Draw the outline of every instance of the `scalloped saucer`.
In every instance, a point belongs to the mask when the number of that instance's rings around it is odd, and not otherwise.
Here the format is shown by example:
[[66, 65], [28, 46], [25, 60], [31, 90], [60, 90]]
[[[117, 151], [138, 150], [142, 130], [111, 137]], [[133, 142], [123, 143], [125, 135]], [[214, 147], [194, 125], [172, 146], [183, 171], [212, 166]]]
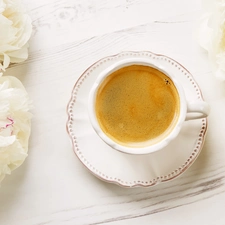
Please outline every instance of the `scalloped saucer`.
[[87, 102], [89, 91], [99, 72], [119, 60], [129, 57], [147, 58], [153, 62], [159, 61], [162, 65], [166, 67], [168, 72], [173, 73], [182, 84], [185, 92], [186, 97], [189, 101], [198, 99], [203, 100], [200, 89], [189, 71], [172, 59], [162, 55], [157, 55], [150, 52], [122, 52], [120, 54], [104, 58], [94, 64], [90, 67], [80, 76], [73, 89], [71, 98], [68, 105], [68, 116], [67, 129], [72, 141], [74, 152], [86, 168], [96, 176], [104, 181], [114, 183], [124, 187], [149, 187], [163, 182], [170, 181], [182, 174], [192, 165], [200, 153], [203, 146], [207, 127], [207, 119], [194, 120], [185, 122], [178, 136], [167, 146], [163, 149], [157, 152], [145, 155], [131, 155], [122, 153], [113, 149], [103, 142], [93, 129], [89, 121], [87, 106]]

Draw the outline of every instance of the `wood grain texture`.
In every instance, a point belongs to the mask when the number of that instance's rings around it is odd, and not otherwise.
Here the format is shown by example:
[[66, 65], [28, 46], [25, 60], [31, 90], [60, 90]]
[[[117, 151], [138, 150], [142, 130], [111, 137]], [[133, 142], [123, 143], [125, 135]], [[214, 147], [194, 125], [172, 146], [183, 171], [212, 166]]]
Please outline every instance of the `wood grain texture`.
[[[71, 0], [31, 1], [24, 1], [33, 20], [34, 31], [30, 44], [30, 55], [27, 61], [18, 65], [12, 65], [6, 73], [18, 77], [24, 84], [34, 102], [32, 132], [28, 158], [22, 166], [4, 181], [0, 190], [0, 224], [9, 225], [52, 225], [127, 224], [171, 224], [175, 225], [186, 224], [223, 225], [225, 220], [225, 216], [223, 212], [225, 197], [225, 144], [223, 132], [225, 121], [221, 119], [224, 114], [224, 85], [212, 76], [205, 53], [200, 49], [196, 41], [194, 33], [201, 8], [200, 1], [153, 0], [149, 1], [145, 0], [110, 1], [100, 0]], [[74, 84], [83, 71], [93, 63], [101, 58], [127, 50], [139, 51], [144, 50], [167, 55], [184, 65], [194, 76], [202, 90], [204, 96], [211, 106], [211, 113], [209, 119], [209, 128], [204, 147], [199, 157], [192, 167], [180, 177], [173, 181], [150, 188], [125, 189], [112, 184], [105, 183], [97, 179], [86, 170], [73, 153], [71, 144], [66, 131], [66, 108]]]

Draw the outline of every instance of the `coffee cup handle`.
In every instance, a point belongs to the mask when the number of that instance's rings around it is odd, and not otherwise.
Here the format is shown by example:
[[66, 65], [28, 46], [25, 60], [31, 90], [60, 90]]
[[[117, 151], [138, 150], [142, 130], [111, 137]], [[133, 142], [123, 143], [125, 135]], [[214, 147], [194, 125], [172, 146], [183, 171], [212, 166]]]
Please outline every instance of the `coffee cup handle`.
[[203, 101], [194, 101], [192, 102], [188, 102], [187, 105], [187, 114], [185, 120], [186, 121], [191, 120], [204, 118], [208, 116], [210, 111], [210, 109], [209, 104]]

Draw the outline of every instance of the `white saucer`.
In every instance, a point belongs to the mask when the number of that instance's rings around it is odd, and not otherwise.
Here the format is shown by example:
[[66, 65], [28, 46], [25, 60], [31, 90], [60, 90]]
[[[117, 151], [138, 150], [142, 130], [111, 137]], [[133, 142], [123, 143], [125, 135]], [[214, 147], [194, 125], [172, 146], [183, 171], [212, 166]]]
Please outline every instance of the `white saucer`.
[[124, 187], [138, 187], [136, 186], [146, 187], [153, 186], [162, 182], [171, 181], [186, 171], [197, 158], [203, 146], [207, 127], [207, 119], [203, 119], [185, 122], [178, 137], [162, 150], [157, 152], [146, 155], [128, 155], [115, 150], [110, 147], [102, 141], [93, 129], [89, 121], [87, 109], [87, 102], [89, 91], [100, 71], [119, 60], [129, 57], [141, 57], [150, 59], [153, 63], [158, 60], [168, 71], [172, 73], [182, 82], [185, 92], [187, 100], [203, 100], [200, 89], [192, 76], [185, 68], [175, 61], [163, 55], [156, 55], [150, 52], [124, 52], [114, 56], [107, 57], [95, 63], [83, 73], [75, 85], [73, 90], [71, 99], [68, 105], [68, 119], [67, 126], [68, 132], [72, 140], [74, 151], [77, 156], [86, 168], [96, 176], [102, 180], [120, 185]]

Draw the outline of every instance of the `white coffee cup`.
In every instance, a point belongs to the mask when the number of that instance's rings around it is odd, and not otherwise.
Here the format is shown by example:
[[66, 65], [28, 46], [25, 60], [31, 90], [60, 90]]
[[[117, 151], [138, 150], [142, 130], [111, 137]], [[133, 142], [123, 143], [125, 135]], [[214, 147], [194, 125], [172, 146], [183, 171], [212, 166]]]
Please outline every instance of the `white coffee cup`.
[[[91, 89], [89, 94], [88, 105], [88, 110], [90, 121], [94, 129], [101, 139], [110, 146], [114, 149], [125, 153], [134, 154], [145, 154], [155, 152], [163, 148], [171, 142], [179, 133], [184, 122], [188, 120], [198, 119], [208, 117], [210, 109], [209, 104], [203, 101], [197, 100], [192, 102], [188, 102], [185, 95], [182, 85], [176, 78], [173, 74], [168, 73], [160, 64], [153, 63], [147, 59], [139, 58], [128, 58], [117, 62], [110, 66], [100, 73], [93, 85]], [[166, 136], [155, 143], [148, 144], [148, 141], [145, 142], [146, 144], [139, 146], [137, 143], [137, 146], [129, 146], [125, 144], [122, 144], [116, 141], [112, 138], [105, 132], [104, 132], [99, 123], [96, 115], [96, 111], [95, 106], [97, 93], [101, 85], [106, 78], [114, 72], [120, 69], [132, 65], [141, 65], [146, 66], [157, 69], [159, 71], [160, 71], [169, 78], [171, 79], [175, 86], [179, 97], [179, 115], [176, 121], [176, 123]]]

